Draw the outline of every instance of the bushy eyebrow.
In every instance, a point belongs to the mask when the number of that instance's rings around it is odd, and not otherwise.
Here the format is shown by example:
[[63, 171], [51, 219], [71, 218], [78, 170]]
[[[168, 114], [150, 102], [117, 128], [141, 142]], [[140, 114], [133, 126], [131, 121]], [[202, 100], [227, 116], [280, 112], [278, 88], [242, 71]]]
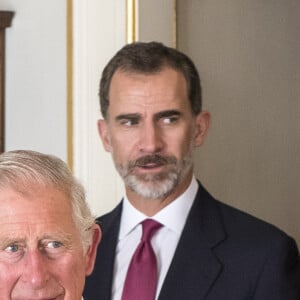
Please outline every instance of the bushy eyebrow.
[[177, 110], [164, 110], [166, 111], [157, 112], [159, 113], [155, 114], [155, 118], [158, 119], [174, 116], [181, 116], [181, 112], [180, 112]]
[[129, 113], [127, 114], [122, 114], [115, 117], [116, 122], [117, 121], [124, 120], [135, 119], [139, 119], [141, 118], [140, 114], [134, 113]]
[[47, 235], [43, 236], [38, 240], [41, 242], [46, 241], [44, 240], [55, 241], [60, 241], [67, 244], [71, 244], [73, 239], [72, 240], [72, 235], [70, 234], [63, 234], [61, 235]]
[[26, 239], [25, 238], [5, 237], [0, 237], [0, 250], [2, 250], [9, 245], [17, 243], [25, 243], [26, 241]]
[[[180, 116], [181, 114], [182, 113], [177, 110], [167, 110], [156, 113], [153, 118], [159, 120], [157, 119], [173, 116]], [[141, 119], [141, 115], [137, 113], [130, 113], [126, 114], [123, 114], [116, 116], [115, 120], [117, 121], [124, 120], [128, 120], [132, 119], [139, 120]]]

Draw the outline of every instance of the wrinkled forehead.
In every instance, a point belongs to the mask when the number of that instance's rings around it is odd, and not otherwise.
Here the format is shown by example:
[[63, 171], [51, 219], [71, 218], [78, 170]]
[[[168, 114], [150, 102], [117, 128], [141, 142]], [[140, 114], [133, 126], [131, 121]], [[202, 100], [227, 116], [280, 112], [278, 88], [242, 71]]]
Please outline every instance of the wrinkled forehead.
[[57, 231], [74, 226], [73, 216], [71, 202], [65, 194], [58, 190], [52, 187], [47, 188], [38, 186], [29, 186], [27, 190], [18, 191], [12, 188], [2, 188], [0, 191], [0, 231], [4, 226], [8, 226], [12, 229], [25, 227], [24, 228], [29, 231], [33, 228], [41, 231], [42, 232], [47, 232], [48, 228], [52, 228]]
[[128, 74], [121, 72], [116, 73], [113, 78], [110, 93], [110, 99], [109, 114], [119, 113], [119, 110], [124, 110], [130, 112], [132, 107], [139, 107], [154, 110], [162, 111], [169, 109], [182, 109], [183, 106], [190, 108], [190, 103], [188, 98], [187, 87], [184, 78], [182, 74], [172, 69], [165, 69], [159, 73], [149, 74]]
[[6, 190], [11, 190], [30, 199], [30, 196], [34, 196], [37, 192], [41, 192], [43, 190], [55, 190], [64, 193], [67, 197], [70, 193], [67, 186], [61, 182], [60, 184], [54, 182], [48, 178], [41, 176], [15, 176], [11, 177], [7, 176], [1, 176], [0, 172], [0, 192]]
[[62, 190], [54, 185], [29, 181], [25, 181], [21, 182], [14, 182], [0, 185], [0, 214], [1, 212], [1, 207], [6, 208], [11, 206], [15, 206], [20, 207], [24, 206], [24, 209], [33, 207], [42, 210], [46, 209], [50, 211], [57, 210], [57, 213], [64, 210], [72, 210], [72, 202], [70, 198], [67, 193]]

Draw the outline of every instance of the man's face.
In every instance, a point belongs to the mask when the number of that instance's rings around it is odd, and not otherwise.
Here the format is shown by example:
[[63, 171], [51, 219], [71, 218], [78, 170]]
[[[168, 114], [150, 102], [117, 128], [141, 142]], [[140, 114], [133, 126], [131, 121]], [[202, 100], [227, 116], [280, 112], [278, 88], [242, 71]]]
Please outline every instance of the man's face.
[[80, 300], [85, 280], [85, 275], [90, 274], [93, 263], [88, 253], [84, 254], [79, 233], [72, 218], [72, 210], [70, 200], [66, 198], [65, 194], [53, 188], [40, 188], [33, 185], [28, 188], [28, 194], [21, 194], [10, 188], [1, 189], [0, 194], [0, 290], [1, 300]]
[[98, 127], [105, 149], [111, 152], [117, 169], [125, 182], [127, 194], [132, 192], [146, 198], [164, 198], [173, 193], [180, 194], [187, 178], [191, 179], [192, 169], [192, 147], [201, 145], [209, 124], [209, 113], [203, 112], [196, 116], [192, 115], [185, 78], [181, 73], [169, 68], [165, 68], [158, 73], [147, 75], [117, 71], [112, 78], [109, 95], [110, 101], [107, 121], [99, 120]]

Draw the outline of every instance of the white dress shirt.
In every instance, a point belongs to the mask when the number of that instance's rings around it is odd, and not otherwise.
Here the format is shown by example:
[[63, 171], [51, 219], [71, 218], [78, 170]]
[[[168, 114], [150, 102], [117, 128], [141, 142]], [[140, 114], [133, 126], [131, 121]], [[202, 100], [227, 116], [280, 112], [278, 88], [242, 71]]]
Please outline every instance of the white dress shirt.
[[[150, 218], [157, 221], [163, 225], [152, 238], [151, 243], [157, 259], [158, 271], [158, 282], [156, 296], [157, 299], [165, 277], [168, 270], [176, 248], [189, 212], [196, 195], [198, 188], [198, 184], [194, 176], [191, 183], [186, 191], [174, 201]], [[131, 259], [140, 241], [142, 234], [142, 227], [140, 223], [148, 217], [137, 210], [132, 206], [126, 197], [124, 197], [119, 236], [116, 251], [112, 291], [112, 300], [120, 300], [127, 271]]]

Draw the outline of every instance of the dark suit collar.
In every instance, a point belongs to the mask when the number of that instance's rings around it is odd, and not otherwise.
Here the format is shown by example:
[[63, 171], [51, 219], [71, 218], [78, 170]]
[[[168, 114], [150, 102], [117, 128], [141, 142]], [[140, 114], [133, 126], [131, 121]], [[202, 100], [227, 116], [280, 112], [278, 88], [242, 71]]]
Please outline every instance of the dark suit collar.
[[205, 296], [221, 271], [222, 267], [214, 253], [213, 249], [227, 237], [222, 222], [222, 218], [215, 200], [211, 197], [199, 183], [199, 189], [196, 197], [188, 217], [176, 250], [170, 267], [160, 293], [159, 300], [176, 299], [205, 299]]
[[114, 267], [115, 253], [118, 237], [120, 227], [120, 223], [122, 208], [122, 201], [112, 212], [97, 219], [97, 223], [100, 225], [102, 232], [102, 238], [100, 244], [98, 248], [97, 255], [94, 272], [91, 276], [87, 278], [85, 286], [84, 297], [85, 300], [93, 300], [97, 299], [106, 300], [111, 300], [111, 292], [113, 276]]

